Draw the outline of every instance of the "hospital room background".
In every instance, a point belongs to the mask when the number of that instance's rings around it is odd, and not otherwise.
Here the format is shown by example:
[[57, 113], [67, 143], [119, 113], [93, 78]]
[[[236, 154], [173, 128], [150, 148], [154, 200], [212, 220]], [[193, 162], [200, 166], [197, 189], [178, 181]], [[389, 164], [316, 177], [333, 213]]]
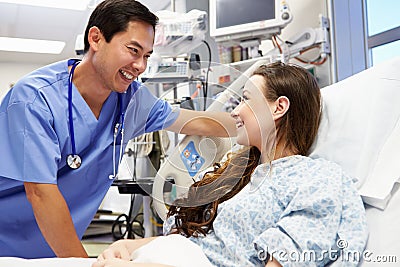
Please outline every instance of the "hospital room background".
[[[368, 93], [378, 99], [390, 96], [399, 96], [399, 83], [391, 87], [391, 92], [380, 79], [398, 81], [400, 76], [399, 60], [400, 54], [400, 2], [396, 0], [305, 0], [267, 1], [280, 6], [279, 15], [288, 20], [272, 33], [263, 33], [249, 39], [243, 38], [238, 42], [218, 33], [215, 25], [215, 17], [222, 16], [210, 6], [215, 0], [140, 0], [160, 17], [161, 29], [166, 32], [172, 28], [188, 24], [198, 29], [195, 33], [171, 34], [173, 41], [156, 39], [155, 52], [149, 61], [148, 69], [141, 78], [155, 94], [185, 108], [200, 109], [207, 108], [210, 104], [193, 101], [204, 88], [204, 81], [210, 84], [206, 97], [213, 99], [217, 97], [257, 60], [264, 59], [270, 62], [279, 60], [298, 64], [308, 69], [317, 79], [321, 88], [327, 87], [325, 104], [334, 106], [338, 102], [351, 105], [354, 110], [367, 110], [369, 101], [361, 96]], [[0, 100], [19, 78], [37, 68], [62, 59], [81, 57], [82, 36], [89, 14], [100, 0], [72, 1], [53, 1], [53, 6], [40, 6], [40, 1], [22, 1], [0, 0]], [[164, 159], [171, 155], [183, 136], [160, 131], [155, 135], [147, 135], [130, 141], [119, 169], [119, 179], [126, 182], [112, 187], [82, 241], [90, 255], [94, 257], [111, 242], [119, 238], [136, 238], [160, 234], [162, 219], [154, 208], [151, 193], [153, 180]], [[373, 230], [381, 229], [371, 235], [374, 245], [369, 242], [371, 252], [386, 258], [385, 264], [400, 262], [399, 246], [400, 230], [393, 226], [399, 222], [400, 212], [393, 209], [395, 199], [400, 205], [400, 193], [395, 194], [400, 173], [385, 167], [381, 167], [397, 179], [390, 186], [390, 192], [378, 204], [366, 196], [364, 200], [369, 209], [368, 216], [381, 219], [371, 219], [370, 225]], [[366, 148], [365, 143], [355, 144], [364, 147], [363, 152], [381, 155], [400, 144], [399, 138], [393, 139], [396, 133], [400, 133], [398, 108], [391, 115], [387, 127], [391, 129], [375, 143], [371, 136], [369, 146], [375, 145], [376, 150]], [[319, 142], [323, 142], [322, 136], [343, 138], [337, 129], [333, 129], [335, 121], [344, 115], [328, 110], [324, 115], [329, 124], [322, 122], [320, 134], [314, 154], [325, 155], [330, 143], [320, 149]], [[383, 159], [377, 157], [359, 162], [364, 156], [360, 153], [355, 163], [336, 158], [356, 173], [363, 173], [359, 170], [373, 161], [376, 169]], [[48, 46], [39, 45], [44, 51], [27, 51], [36, 48], [31, 44], [8, 44], [18, 38], [58, 41]], [[145, 183], [138, 189], [133, 189], [129, 182], [142, 179]], [[242, 1], [232, 0], [232, 5], [250, 5], [259, 1]], [[197, 82], [187, 83], [189, 75], [197, 75]], [[170, 197], [175, 193], [172, 185], [164, 197]], [[60, 45], [59, 50], [51, 54], [52, 45]], [[64, 6], [64, 2], [75, 3], [78, 7]], [[376, 80], [369, 84], [365, 80], [377, 76]], [[397, 165], [392, 153], [388, 160]], [[375, 118], [363, 118], [366, 124]], [[370, 133], [355, 131], [354, 135]], [[358, 98], [351, 103], [349, 96]], [[347, 133], [352, 134], [350, 129], [342, 129]], [[133, 222], [128, 227], [125, 220]], [[380, 96], [379, 88], [385, 95]], [[371, 175], [363, 175], [368, 180]], [[164, 68], [163, 74], [157, 74]], [[369, 169], [373, 173], [380, 171]], [[384, 213], [392, 209], [390, 214]]]

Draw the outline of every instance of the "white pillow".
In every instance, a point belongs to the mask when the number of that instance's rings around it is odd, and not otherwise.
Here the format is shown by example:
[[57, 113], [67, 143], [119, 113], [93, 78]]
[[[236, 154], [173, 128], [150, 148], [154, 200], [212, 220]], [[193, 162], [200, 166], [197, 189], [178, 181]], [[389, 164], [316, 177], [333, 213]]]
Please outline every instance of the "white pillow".
[[390, 199], [394, 184], [399, 181], [400, 173], [400, 56], [392, 60], [385, 62], [350, 77], [344, 80], [321, 89], [323, 101], [322, 119], [317, 138], [311, 150], [311, 157], [322, 157], [333, 161], [341, 165], [346, 172], [358, 180], [357, 186], [364, 202], [383, 210]]

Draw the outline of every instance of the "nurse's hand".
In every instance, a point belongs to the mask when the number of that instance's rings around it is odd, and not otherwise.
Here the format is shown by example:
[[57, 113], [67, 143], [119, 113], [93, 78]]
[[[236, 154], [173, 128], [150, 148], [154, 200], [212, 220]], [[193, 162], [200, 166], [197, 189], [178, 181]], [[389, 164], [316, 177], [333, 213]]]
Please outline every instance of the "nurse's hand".
[[[128, 242], [132, 240], [118, 240], [112, 244], [98, 256], [98, 261], [102, 261], [106, 259], [115, 259], [113, 258], [121, 259], [125, 261], [129, 261], [131, 258], [131, 254], [128, 247]], [[103, 265], [98, 265], [101, 266]]]

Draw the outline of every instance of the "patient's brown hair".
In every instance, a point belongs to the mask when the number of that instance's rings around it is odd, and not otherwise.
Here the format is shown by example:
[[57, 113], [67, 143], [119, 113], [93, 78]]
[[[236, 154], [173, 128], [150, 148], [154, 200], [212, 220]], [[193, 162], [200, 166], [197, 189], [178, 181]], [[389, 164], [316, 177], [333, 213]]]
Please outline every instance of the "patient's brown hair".
[[[277, 143], [281, 143], [294, 154], [307, 155], [317, 133], [320, 119], [321, 109], [320, 89], [314, 77], [302, 67], [280, 63], [260, 66], [253, 74], [263, 76], [265, 81], [264, 95], [268, 101], [274, 101], [281, 96], [286, 96], [290, 101], [290, 107], [286, 114], [276, 123], [277, 135]], [[190, 186], [187, 196], [176, 200], [169, 209], [168, 216], [175, 216], [175, 228], [177, 232], [188, 237], [192, 236], [205, 235], [212, 229], [212, 224], [217, 214], [218, 205], [231, 198], [239, 192], [249, 183], [251, 175], [259, 163], [260, 157], [260, 151], [255, 147], [248, 147], [228, 156], [228, 160], [221, 165], [216, 164], [213, 172], [206, 173], [203, 179]]]

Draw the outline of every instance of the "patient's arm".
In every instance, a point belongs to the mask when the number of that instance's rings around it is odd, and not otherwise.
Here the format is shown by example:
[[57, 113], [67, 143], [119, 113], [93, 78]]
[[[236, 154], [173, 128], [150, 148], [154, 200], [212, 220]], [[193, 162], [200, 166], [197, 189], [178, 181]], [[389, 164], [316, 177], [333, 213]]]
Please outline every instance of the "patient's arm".
[[[136, 240], [125, 239], [119, 240], [115, 242], [112, 244], [98, 256], [98, 260], [112, 259], [116, 258], [124, 260], [131, 260], [131, 256], [132, 252], [144, 245], [158, 237], [148, 237], [150, 238], [134, 239]], [[102, 265], [92, 265], [95, 266], [104, 266]]]

